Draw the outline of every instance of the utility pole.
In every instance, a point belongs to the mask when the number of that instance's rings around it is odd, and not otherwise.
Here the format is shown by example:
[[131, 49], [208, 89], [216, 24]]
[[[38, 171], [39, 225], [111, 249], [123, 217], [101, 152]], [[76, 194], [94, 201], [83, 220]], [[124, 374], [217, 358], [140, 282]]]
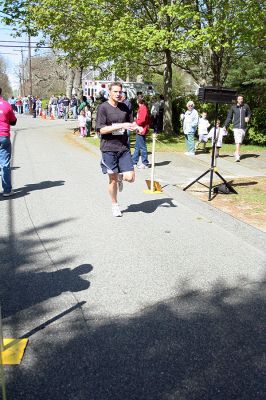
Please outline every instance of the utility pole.
[[24, 57], [23, 50], [21, 47], [21, 93], [23, 97], [26, 95], [25, 92], [25, 72]]
[[29, 75], [30, 91], [30, 95], [32, 95], [33, 88], [32, 85], [32, 67], [31, 50], [31, 37], [29, 33], [28, 36], [28, 51], [29, 67]]

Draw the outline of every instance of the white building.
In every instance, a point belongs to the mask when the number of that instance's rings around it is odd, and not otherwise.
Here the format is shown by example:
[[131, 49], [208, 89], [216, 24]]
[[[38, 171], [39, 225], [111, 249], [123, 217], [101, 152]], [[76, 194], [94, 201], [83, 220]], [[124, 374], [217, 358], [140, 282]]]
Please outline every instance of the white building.
[[122, 82], [123, 88], [127, 93], [128, 98], [132, 98], [136, 97], [137, 93], [141, 92], [145, 95], [155, 95], [155, 90], [152, 83], [139, 82], [126, 82], [117, 77], [116, 78], [112, 76], [108, 77], [110, 79], [102, 80], [98, 79], [94, 77], [94, 72], [90, 70], [82, 79], [82, 84], [83, 92], [85, 96], [95, 96], [99, 95], [100, 91], [104, 89], [108, 90], [108, 86], [111, 82], [115, 81]]

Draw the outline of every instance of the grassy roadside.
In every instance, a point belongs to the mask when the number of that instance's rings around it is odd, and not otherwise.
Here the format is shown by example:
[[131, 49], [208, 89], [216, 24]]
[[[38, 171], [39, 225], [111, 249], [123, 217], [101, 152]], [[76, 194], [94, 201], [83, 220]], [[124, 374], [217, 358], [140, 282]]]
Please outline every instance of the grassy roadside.
[[[265, 232], [266, 232], [266, 177], [256, 177], [252, 178], [240, 178], [234, 179], [230, 182], [237, 192], [239, 194], [228, 194], [230, 195], [218, 194], [210, 203], [211, 205]], [[195, 184], [193, 188], [188, 191], [192, 195], [204, 201], [208, 202], [208, 189], [200, 184]], [[216, 184], [221, 182], [215, 182]]]
[[[179, 136], [175, 135], [171, 136], [163, 134], [158, 135], [156, 143], [156, 152], [185, 152], [186, 150], [184, 136]], [[241, 153], [257, 152], [258, 153], [262, 152], [266, 152], [266, 146], [248, 145], [243, 145], [241, 148]], [[235, 149], [235, 144], [224, 144], [219, 154], [234, 153]], [[147, 137], [147, 147], [149, 152], [151, 152], [152, 146], [152, 136], [150, 133]], [[87, 140], [91, 144], [99, 147], [99, 139], [95, 139], [92, 137], [88, 137]], [[131, 147], [134, 147], [135, 141], [135, 136], [133, 133], [131, 136]], [[211, 142], [210, 139], [207, 145], [207, 150], [211, 151]]]

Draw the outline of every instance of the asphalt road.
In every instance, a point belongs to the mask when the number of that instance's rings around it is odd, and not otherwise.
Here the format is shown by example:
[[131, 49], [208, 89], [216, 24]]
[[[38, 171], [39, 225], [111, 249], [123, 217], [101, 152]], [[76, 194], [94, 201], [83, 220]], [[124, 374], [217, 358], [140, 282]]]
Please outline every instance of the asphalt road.
[[[136, 183], [126, 185], [119, 199], [124, 213], [122, 218], [112, 218], [105, 177], [100, 173], [99, 154], [83, 144], [83, 140], [73, 139], [71, 132], [72, 122], [40, 120], [21, 115], [13, 134], [13, 181], [15, 196], [11, 199], [0, 197], [1, 238], [0, 247], [0, 289], [5, 337], [29, 337], [29, 343], [20, 366], [6, 366], [7, 398], [14, 400], [222, 400], [259, 400], [265, 398], [265, 294], [266, 238], [265, 234], [193, 198], [171, 185], [166, 186], [161, 195], [148, 195], [143, 192], [148, 170], [138, 171]], [[163, 179], [170, 181], [174, 170], [163, 164]], [[177, 163], [188, 163], [183, 155]]]

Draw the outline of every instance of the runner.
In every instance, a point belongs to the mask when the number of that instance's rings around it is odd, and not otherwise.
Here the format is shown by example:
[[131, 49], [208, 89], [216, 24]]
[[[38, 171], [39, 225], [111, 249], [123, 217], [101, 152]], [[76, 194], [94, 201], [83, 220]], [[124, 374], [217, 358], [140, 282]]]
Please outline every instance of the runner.
[[109, 97], [107, 101], [99, 105], [96, 120], [96, 130], [101, 136], [101, 144], [100, 148], [102, 153], [101, 167], [104, 174], [108, 173], [109, 179], [108, 191], [112, 202], [112, 212], [114, 217], [121, 217], [122, 214], [117, 201], [117, 191], [123, 191], [123, 180], [129, 182], [134, 182], [135, 178], [135, 174], [128, 143], [127, 129], [131, 131], [141, 128], [137, 124], [132, 122], [132, 118], [129, 109], [124, 103], [120, 102], [122, 93], [122, 85], [118, 82], [114, 82], [110, 84]]

